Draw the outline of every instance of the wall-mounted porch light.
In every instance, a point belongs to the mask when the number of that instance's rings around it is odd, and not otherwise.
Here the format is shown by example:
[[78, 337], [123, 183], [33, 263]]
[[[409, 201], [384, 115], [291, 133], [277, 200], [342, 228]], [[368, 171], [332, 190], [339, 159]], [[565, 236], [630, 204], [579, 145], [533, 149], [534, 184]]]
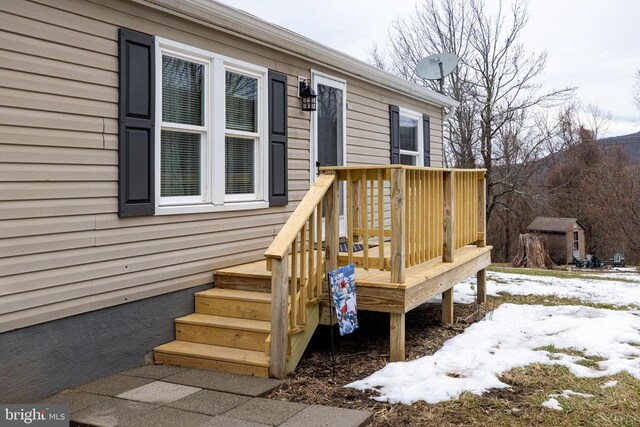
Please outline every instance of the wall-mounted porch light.
[[302, 111], [317, 111], [316, 100], [317, 96], [315, 92], [312, 88], [308, 79], [299, 79], [299, 95], [302, 100]]

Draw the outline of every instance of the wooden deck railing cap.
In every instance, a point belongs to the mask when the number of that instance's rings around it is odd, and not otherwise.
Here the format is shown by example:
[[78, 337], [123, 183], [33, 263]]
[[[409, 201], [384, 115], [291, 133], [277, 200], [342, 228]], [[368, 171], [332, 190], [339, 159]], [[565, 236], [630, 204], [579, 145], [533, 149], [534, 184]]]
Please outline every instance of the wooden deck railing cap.
[[486, 172], [486, 169], [480, 168], [467, 169], [457, 168], [443, 168], [433, 167], [411, 166], [396, 164], [388, 165], [364, 165], [342, 166], [325, 166], [318, 168], [322, 172], [334, 171], [359, 170], [386, 169], [420, 170], [429, 171], [441, 171], [464, 172]]
[[284, 225], [265, 253], [265, 257], [272, 258], [281, 259], [287, 255], [290, 246], [313, 212], [322, 201], [324, 196], [335, 180], [337, 176], [330, 174], [320, 175]]

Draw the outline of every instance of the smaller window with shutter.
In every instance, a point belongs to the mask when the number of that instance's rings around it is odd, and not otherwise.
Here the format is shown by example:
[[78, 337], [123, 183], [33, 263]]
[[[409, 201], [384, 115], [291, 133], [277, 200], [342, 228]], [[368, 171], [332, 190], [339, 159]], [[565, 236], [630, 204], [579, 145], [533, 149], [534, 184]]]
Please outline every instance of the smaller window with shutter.
[[400, 108], [399, 121], [399, 144], [400, 164], [412, 166], [423, 166], [423, 135], [422, 116], [421, 114], [404, 108]]

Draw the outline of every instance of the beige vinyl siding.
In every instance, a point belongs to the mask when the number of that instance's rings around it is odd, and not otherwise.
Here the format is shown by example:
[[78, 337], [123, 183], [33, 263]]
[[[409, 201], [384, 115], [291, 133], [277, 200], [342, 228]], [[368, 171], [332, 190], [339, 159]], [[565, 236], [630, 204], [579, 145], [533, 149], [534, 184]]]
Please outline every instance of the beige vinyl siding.
[[[310, 113], [301, 111], [297, 90], [297, 76], [310, 77], [311, 68], [347, 79], [347, 163], [352, 164], [389, 164], [389, 103], [405, 107], [431, 115], [432, 163], [441, 164], [441, 108], [431, 106], [255, 43], [126, 1], [95, 2], [80, 0], [15, 0], [0, 3], [0, 332], [212, 282], [212, 269], [258, 259], [309, 188], [310, 164]], [[153, 34], [286, 73], [288, 77], [289, 115], [289, 206], [259, 210], [127, 218], [117, 218], [117, 84], [117, 30], [120, 26]]]

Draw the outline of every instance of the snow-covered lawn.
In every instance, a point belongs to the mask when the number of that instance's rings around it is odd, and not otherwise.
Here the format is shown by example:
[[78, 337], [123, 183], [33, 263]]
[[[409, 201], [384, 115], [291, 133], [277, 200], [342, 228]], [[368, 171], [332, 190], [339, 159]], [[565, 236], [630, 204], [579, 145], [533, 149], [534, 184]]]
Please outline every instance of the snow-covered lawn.
[[[640, 316], [629, 312], [578, 306], [550, 306], [503, 304], [481, 321], [472, 325], [463, 333], [449, 340], [435, 354], [407, 362], [391, 363], [367, 378], [347, 385], [357, 389], [378, 389], [380, 401], [409, 404], [421, 400], [432, 403], [458, 398], [464, 392], [481, 394], [493, 388], [505, 388], [509, 386], [498, 379], [500, 375], [513, 369], [535, 363], [566, 366], [576, 377], [603, 377], [625, 371], [640, 380]], [[597, 369], [579, 364], [586, 358], [545, 350], [541, 348], [571, 349], [582, 351], [585, 356], [596, 356], [605, 360], [597, 362]]]
[[[640, 380], [640, 310], [613, 310], [575, 305], [543, 306], [505, 303], [486, 315], [485, 319], [468, 327], [465, 332], [447, 341], [442, 348], [432, 355], [408, 362], [391, 363], [368, 377], [346, 385], [360, 390], [376, 389], [380, 401], [409, 404], [421, 400], [432, 403], [455, 399], [465, 392], [481, 394], [495, 388], [510, 387], [499, 379], [501, 375], [515, 368], [524, 367], [535, 363], [564, 366], [576, 377], [597, 378], [626, 372]], [[487, 294], [540, 295], [579, 299], [587, 303], [610, 304], [614, 306], [640, 306], [640, 276], [636, 273], [623, 274], [626, 281], [551, 277], [488, 272]], [[454, 301], [461, 303], [469, 303], [475, 301], [475, 278], [457, 285], [454, 291]], [[545, 406], [554, 409], [562, 409], [557, 397], [568, 398], [564, 395], [550, 396]], [[608, 381], [603, 387], [616, 386]]]
[[[487, 294], [495, 296], [501, 293], [506, 293], [514, 295], [528, 295], [555, 296], [565, 298], [575, 298], [587, 303], [611, 304], [617, 306], [640, 306], [640, 274], [635, 273], [616, 273], [606, 276], [609, 280], [601, 280], [602, 275], [595, 275], [590, 279], [567, 278], [548, 276], [537, 276], [489, 271], [487, 275]], [[472, 303], [475, 298], [475, 277], [458, 284], [454, 289], [454, 301], [458, 303]], [[617, 278], [623, 279], [623, 281], [615, 280]]]

